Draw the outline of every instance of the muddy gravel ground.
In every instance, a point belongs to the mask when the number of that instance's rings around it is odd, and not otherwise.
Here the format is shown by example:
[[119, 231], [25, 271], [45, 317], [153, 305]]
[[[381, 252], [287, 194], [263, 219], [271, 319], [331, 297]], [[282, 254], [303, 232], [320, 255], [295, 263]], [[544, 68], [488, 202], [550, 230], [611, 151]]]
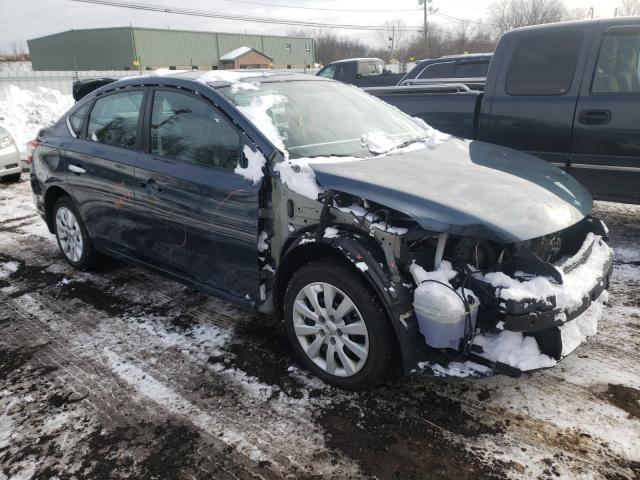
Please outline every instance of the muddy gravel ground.
[[598, 203], [595, 211], [609, 224], [617, 254], [609, 304], [597, 334], [555, 368], [513, 378], [498, 376], [483, 378], [435, 378], [421, 372], [365, 393], [349, 394], [326, 386], [306, 373], [285, 340], [282, 325], [268, 317], [252, 314], [136, 267], [113, 261], [94, 274], [74, 271], [63, 261], [54, 240], [33, 208], [28, 182], [0, 185], [0, 479], [130, 479], [361, 478], [400, 479], [435, 478], [581, 478], [640, 479], [640, 206]]

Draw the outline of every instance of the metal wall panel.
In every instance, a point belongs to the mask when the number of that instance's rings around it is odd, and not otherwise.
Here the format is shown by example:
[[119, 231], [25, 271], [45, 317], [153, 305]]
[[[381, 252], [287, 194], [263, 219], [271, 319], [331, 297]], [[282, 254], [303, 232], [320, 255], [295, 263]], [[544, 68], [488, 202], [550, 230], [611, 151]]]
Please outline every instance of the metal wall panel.
[[133, 32], [134, 46], [143, 66], [148, 67], [189, 66], [194, 65], [205, 66], [217, 65], [219, 56], [216, 34], [207, 32], [196, 32], [177, 30], [168, 30], [134, 28]]
[[248, 46], [272, 58], [274, 68], [303, 68], [314, 63], [313, 39], [225, 33], [122, 27], [100, 29], [74, 30], [27, 41], [35, 70], [106, 70], [139, 69], [132, 62], [136, 59], [140, 59], [143, 69], [174, 66], [185, 68], [195, 65], [201, 68], [209, 68], [219, 65], [219, 57], [239, 47]]
[[101, 70], [135, 68], [132, 63], [134, 57], [131, 36], [131, 29], [127, 27], [84, 30], [72, 30], [27, 41], [34, 70], [88, 70], [92, 69]]

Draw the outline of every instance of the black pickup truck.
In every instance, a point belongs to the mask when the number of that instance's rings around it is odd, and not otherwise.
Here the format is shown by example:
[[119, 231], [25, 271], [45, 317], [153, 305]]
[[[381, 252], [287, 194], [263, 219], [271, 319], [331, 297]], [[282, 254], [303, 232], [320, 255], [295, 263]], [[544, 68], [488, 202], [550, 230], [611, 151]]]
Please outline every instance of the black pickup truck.
[[416, 85], [365, 89], [370, 93], [414, 116], [419, 117], [435, 128], [459, 137], [477, 139], [526, 151], [565, 169], [586, 186], [595, 198], [638, 203], [640, 198], [640, 17], [621, 18], [573, 22], [521, 28], [509, 32], [502, 37], [491, 60], [483, 93], [462, 84]]

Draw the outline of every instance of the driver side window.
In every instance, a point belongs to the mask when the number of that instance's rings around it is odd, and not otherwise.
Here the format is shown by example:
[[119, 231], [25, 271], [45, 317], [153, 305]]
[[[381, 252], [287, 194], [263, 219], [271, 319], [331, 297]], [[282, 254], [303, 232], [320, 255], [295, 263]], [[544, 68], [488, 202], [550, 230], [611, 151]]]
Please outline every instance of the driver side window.
[[150, 131], [151, 153], [157, 155], [202, 166], [223, 168], [233, 170], [238, 164], [240, 152], [240, 135], [220, 113], [202, 100], [183, 93], [167, 91], [155, 91], [154, 96]]

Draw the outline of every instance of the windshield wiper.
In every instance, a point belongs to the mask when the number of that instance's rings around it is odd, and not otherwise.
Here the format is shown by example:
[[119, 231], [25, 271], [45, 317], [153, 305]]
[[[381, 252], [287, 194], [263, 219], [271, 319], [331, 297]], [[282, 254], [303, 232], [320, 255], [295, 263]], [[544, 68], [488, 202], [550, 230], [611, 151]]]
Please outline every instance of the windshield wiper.
[[391, 151], [406, 147], [412, 144], [420, 142], [424, 142], [428, 137], [421, 137], [421, 138], [409, 140], [406, 141], [396, 145], [392, 148], [384, 152], [384, 154], [391, 152]]

